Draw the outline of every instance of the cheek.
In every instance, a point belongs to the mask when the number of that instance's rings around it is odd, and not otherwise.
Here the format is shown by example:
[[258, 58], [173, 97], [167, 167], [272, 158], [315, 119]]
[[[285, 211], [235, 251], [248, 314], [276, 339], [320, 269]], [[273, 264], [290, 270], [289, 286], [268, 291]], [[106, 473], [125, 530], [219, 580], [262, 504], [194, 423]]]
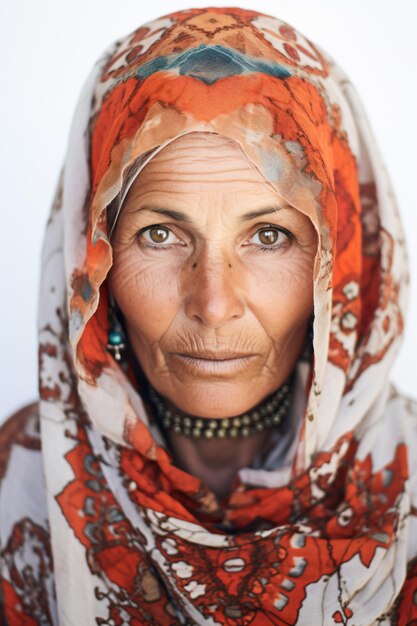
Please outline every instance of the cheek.
[[300, 251], [291, 255], [268, 264], [264, 264], [264, 270], [261, 275], [252, 274], [249, 284], [250, 302], [250, 307], [270, 337], [280, 342], [285, 336], [294, 332], [305, 325], [313, 310], [313, 256]]
[[167, 267], [157, 261], [138, 260], [138, 256], [133, 248], [119, 253], [115, 250], [114, 257], [114, 262], [109, 275], [110, 288], [124, 316], [129, 330], [146, 337], [151, 341], [160, 337], [169, 326], [176, 314], [179, 304], [179, 293], [177, 281]]

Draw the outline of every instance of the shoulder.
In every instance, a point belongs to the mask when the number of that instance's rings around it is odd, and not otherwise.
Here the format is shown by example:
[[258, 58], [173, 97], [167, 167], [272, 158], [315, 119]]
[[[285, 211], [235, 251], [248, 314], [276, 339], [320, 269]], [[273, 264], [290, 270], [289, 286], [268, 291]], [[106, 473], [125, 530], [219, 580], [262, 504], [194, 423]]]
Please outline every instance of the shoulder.
[[5, 477], [10, 459], [13, 449], [17, 446], [33, 450], [40, 450], [40, 439], [39, 422], [38, 403], [33, 403], [25, 406], [15, 413], [10, 416], [0, 427], [0, 481]]
[[398, 416], [407, 422], [412, 427], [417, 426], [417, 399], [411, 396], [407, 393], [399, 389], [397, 385], [390, 381], [387, 402], [387, 409], [390, 414], [395, 413], [398, 420]]
[[0, 427], [0, 541], [4, 540], [4, 521], [17, 513], [24, 515], [26, 505], [30, 501], [38, 508], [44, 508], [41, 504], [44, 497], [44, 481], [38, 406], [37, 402], [24, 407], [9, 417]]
[[26, 405], [10, 416], [0, 425], [0, 435], [2, 438], [2, 443], [7, 442], [11, 439], [13, 439], [13, 434], [17, 433], [19, 430], [26, 429], [26, 427], [32, 420], [37, 420], [39, 415], [37, 402], [33, 402], [33, 403]]
[[[31, 606], [39, 615], [45, 611], [43, 599], [48, 597], [48, 587], [53, 579], [53, 565], [52, 560], [40, 433], [38, 404], [34, 403], [24, 407], [9, 417], [0, 427], [0, 618], [0, 623], [32, 623], [24, 599], [33, 598], [33, 589], [37, 590], [36, 597]], [[42, 606], [38, 606], [39, 597], [42, 601]]]
[[417, 399], [400, 390], [391, 383], [391, 392], [388, 404], [391, 411], [396, 417], [397, 420], [402, 417], [409, 433], [413, 435], [417, 436]]

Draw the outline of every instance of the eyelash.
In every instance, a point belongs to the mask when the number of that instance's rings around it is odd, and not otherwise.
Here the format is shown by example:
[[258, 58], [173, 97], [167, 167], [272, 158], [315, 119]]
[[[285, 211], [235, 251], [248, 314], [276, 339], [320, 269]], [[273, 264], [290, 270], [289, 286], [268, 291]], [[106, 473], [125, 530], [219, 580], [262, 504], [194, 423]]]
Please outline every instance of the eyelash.
[[[254, 235], [258, 233], [259, 231], [271, 229], [276, 230], [286, 235], [291, 242], [293, 241], [294, 235], [289, 231], [281, 227], [274, 225], [265, 225], [257, 230]], [[287, 241], [277, 245], [265, 246], [259, 246], [258, 252], [275, 252], [283, 247], [287, 245]], [[151, 249], [155, 249], [159, 251], [168, 251], [178, 244], [157, 245], [157, 244], [154, 245], [146, 243], [142, 246]], [[149, 226], [145, 227], [138, 231], [137, 238], [143, 233], [153, 228], [161, 227], [171, 232], [174, 232], [169, 228], [162, 224], [154, 224]]]

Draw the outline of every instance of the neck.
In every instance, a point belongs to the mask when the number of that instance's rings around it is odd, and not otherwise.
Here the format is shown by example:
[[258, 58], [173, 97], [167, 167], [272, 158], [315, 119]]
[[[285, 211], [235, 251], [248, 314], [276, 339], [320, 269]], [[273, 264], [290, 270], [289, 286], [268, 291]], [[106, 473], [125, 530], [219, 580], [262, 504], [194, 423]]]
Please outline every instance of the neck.
[[215, 494], [220, 499], [229, 496], [239, 469], [250, 466], [256, 457], [264, 451], [270, 434], [267, 430], [243, 439], [229, 440], [217, 440], [191, 439], [169, 430], [166, 435], [176, 465], [185, 471], [200, 478]]

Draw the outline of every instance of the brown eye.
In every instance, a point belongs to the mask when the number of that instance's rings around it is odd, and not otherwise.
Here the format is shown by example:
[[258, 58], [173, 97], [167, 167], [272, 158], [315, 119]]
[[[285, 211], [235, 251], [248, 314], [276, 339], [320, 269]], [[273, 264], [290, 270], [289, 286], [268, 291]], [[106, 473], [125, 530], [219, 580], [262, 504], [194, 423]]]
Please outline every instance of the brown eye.
[[165, 242], [169, 235], [169, 231], [165, 228], [160, 226], [154, 226], [156, 227], [151, 227], [148, 232], [150, 237], [153, 242], [157, 243], [161, 243]]
[[254, 249], [258, 248], [258, 251], [277, 251], [286, 248], [291, 244], [293, 237], [289, 231], [280, 227], [272, 226], [266, 226], [257, 230], [252, 237], [252, 241], [256, 244]]
[[278, 240], [279, 232], [277, 229], [271, 229], [267, 228], [269, 229], [262, 229], [259, 231], [259, 239], [261, 243], [265, 245], [269, 245], [274, 244]]
[[185, 246], [186, 244], [176, 237], [172, 230], [168, 227], [160, 224], [148, 226], [138, 231], [137, 238], [138, 242], [145, 248], [151, 248], [155, 250], [166, 250], [180, 246]]

